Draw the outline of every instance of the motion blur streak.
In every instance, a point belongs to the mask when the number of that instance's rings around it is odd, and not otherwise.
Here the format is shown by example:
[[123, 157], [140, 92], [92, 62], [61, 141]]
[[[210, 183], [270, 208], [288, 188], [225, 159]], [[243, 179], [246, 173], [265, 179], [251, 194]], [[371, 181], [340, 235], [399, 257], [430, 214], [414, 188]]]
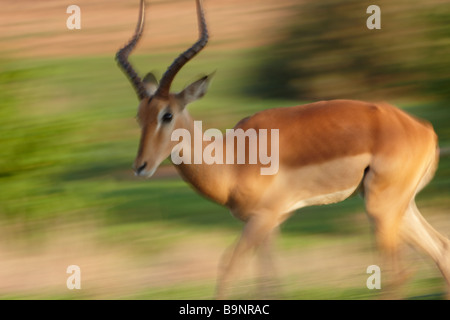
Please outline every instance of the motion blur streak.
[[[242, 227], [226, 210], [199, 197], [167, 166], [160, 166], [151, 181], [136, 179], [131, 166], [137, 145], [138, 127], [135, 122], [136, 102], [114, 61], [114, 54], [135, 27], [137, 1], [77, 0], [81, 13], [81, 30], [68, 30], [66, 8], [58, 1], [2, 1], [0, 25], [0, 174], [0, 299], [86, 299], [109, 298], [182, 299], [212, 298], [218, 263], [223, 248], [233, 240]], [[238, 120], [262, 109], [300, 104], [311, 100], [343, 98], [389, 101], [432, 123], [439, 137], [441, 157], [435, 178], [418, 197], [418, 205], [429, 222], [444, 234], [450, 234], [450, 129], [450, 76], [450, 7], [439, 0], [376, 1], [381, 10], [381, 30], [368, 30], [366, 24], [368, 4], [355, 0], [296, 1], [292, 0], [205, 0], [210, 32], [209, 50], [183, 68], [173, 84], [173, 90], [179, 90], [201, 72], [217, 72], [207, 97], [189, 107], [194, 118], [202, 119], [205, 128], [231, 128]], [[340, 204], [299, 210], [282, 228], [274, 263], [279, 271], [282, 297], [293, 299], [376, 299], [380, 292], [366, 288], [366, 267], [379, 262], [361, 199], [355, 197]], [[134, 65], [142, 74], [152, 69], [161, 75], [176, 54], [195, 41], [197, 30], [193, 0], [158, 1], [146, 0], [153, 31], [144, 34], [133, 58]], [[445, 286], [437, 269], [405, 248], [406, 259], [416, 272], [404, 291], [406, 296], [440, 298]], [[250, 264], [241, 274], [245, 286], [233, 288], [232, 297], [247, 297], [257, 286], [258, 271]], [[68, 290], [66, 267], [77, 264], [81, 271], [81, 290]]]

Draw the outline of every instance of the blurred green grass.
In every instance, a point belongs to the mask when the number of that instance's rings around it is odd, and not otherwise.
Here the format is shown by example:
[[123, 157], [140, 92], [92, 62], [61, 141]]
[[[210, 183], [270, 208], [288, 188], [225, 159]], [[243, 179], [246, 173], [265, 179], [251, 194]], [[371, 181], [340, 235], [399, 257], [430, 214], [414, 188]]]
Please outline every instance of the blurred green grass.
[[[139, 133], [137, 125], [134, 120], [137, 104], [134, 93], [111, 56], [49, 59], [4, 59], [0, 61], [0, 144], [0, 221], [3, 226], [2, 242], [28, 244], [27, 253], [52, 240], [48, 235], [49, 229], [57, 225], [82, 221], [99, 221], [99, 227], [95, 231], [95, 242], [114, 250], [114, 246], [125, 246], [137, 256], [149, 257], [191, 236], [224, 232], [227, 236], [218, 236], [228, 240], [240, 232], [241, 225], [223, 208], [201, 197], [178, 177], [147, 181], [135, 178], [131, 170], [131, 164], [136, 153]], [[185, 67], [176, 79], [175, 90], [179, 90], [198, 75], [218, 70], [211, 88], [205, 98], [190, 107], [193, 117], [204, 121], [205, 127], [230, 128], [243, 117], [266, 108], [301, 104], [303, 101], [259, 99], [246, 96], [242, 88], [247, 81], [250, 68], [259, 62], [254, 49], [207, 53]], [[306, 208], [292, 217], [282, 228], [280, 243], [281, 250], [292, 250], [315, 246], [339, 238], [342, 243], [359, 243], [361, 238], [370, 244], [370, 226], [364, 217], [362, 200], [356, 197], [339, 204], [322, 207]], [[450, 112], [445, 104], [428, 101], [402, 101], [400, 107], [432, 122], [440, 138], [440, 144], [444, 149], [450, 147]], [[450, 209], [450, 160], [448, 154], [442, 157], [436, 177], [419, 196], [419, 205], [446, 210]], [[117, 293], [116, 297], [176, 299], [188, 297], [208, 297], [213, 291], [214, 284], [207, 282], [144, 290], [128, 296]], [[318, 284], [317, 288], [298, 289], [290, 287], [287, 294], [288, 299], [317, 297], [346, 299], [375, 297], [359, 286], [345, 288], [323, 287]], [[143, 66], [162, 72], [171, 61], [170, 54], [158, 55], [137, 55], [132, 58], [141, 73], [146, 71]], [[36, 295], [40, 298], [95, 298], [95, 293], [72, 294], [49, 292]], [[15, 299], [36, 297], [34, 293], [0, 292], [0, 298]], [[440, 288], [441, 283], [433, 279], [413, 290], [413, 295], [424, 295], [423, 287]], [[158, 245], [149, 246], [149, 237]]]

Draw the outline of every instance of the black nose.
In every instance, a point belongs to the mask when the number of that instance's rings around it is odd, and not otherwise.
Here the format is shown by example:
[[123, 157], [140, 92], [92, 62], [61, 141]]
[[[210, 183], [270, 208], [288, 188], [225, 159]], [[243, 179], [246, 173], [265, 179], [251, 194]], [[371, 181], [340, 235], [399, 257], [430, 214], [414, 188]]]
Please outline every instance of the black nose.
[[136, 174], [138, 174], [138, 175], [144, 170], [147, 165], [147, 162], [144, 162], [141, 166], [136, 169]]

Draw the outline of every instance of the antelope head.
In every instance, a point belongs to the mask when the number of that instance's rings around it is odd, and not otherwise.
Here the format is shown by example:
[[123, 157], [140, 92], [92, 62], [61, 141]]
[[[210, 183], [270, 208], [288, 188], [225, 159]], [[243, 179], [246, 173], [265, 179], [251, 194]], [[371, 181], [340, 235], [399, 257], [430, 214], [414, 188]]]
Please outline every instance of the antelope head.
[[171, 134], [176, 129], [186, 127], [191, 119], [186, 108], [188, 104], [200, 98], [206, 93], [211, 76], [206, 76], [194, 82], [178, 93], [171, 93], [170, 89], [173, 79], [182, 67], [204, 48], [208, 40], [208, 34], [201, 0], [196, 0], [200, 39], [187, 50], [178, 56], [168, 68], [159, 82], [151, 72], [141, 79], [128, 60], [129, 55], [135, 47], [144, 30], [144, 0], [141, 0], [138, 22], [134, 36], [124, 47], [117, 52], [116, 57], [118, 64], [130, 81], [140, 102], [138, 108], [137, 119], [141, 129], [141, 137], [137, 156], [134, 162], [135, 174], [149, 177], [154, 173], [161, 162], [169, 156], [176, 142], [171, 141]]

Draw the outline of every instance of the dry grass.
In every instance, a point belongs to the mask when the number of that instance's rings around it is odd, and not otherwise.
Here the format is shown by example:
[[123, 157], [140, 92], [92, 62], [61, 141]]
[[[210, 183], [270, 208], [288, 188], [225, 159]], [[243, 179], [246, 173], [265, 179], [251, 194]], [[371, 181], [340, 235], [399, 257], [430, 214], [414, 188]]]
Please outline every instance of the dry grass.
[[[138, 11], [138, 1], [111, 1], [101, 0], [95, 1], [81, 0], [76, 3], [81, 8], [81, 30], [68, 30], [65, 23], [69, 16], [66, 12], [67, 7], [74, 1], [54, 1], [50, 0], [38, 1], [26, 0], [18, 2], [1, 0], [2, 14], [0, 21], [1, 34], [0, 41], [4, 53], [18, 57], [52, 57], [94, 55], [111, 55], [130, 38], [135, 27]], [[231, 0], [224, 1], [206, 0], [205, 5], [211, 35], [210, 48], [219, 50], [224, 49], [247, 48], [270, 43], [276, 35], [277, 24], [291, 14], [290, 7], [296, 0], [275, 1], [271, 0], [251, 0], [247, 1]], [[194, 1], [185, 0], [171, 1], [147, 1], [147, 28], [140, 47], [140, 52], [156, 52], [179, 51], [181, 47], [195, 40], [197, 33], [195, 6]]]
[[[147, 235], [139, 238], [139, 244], [131, 242], [111, 245], [101, 241], [101, 226], [90, 223], [57, 226], [47, 233], [46, 238], [35, 243], [3, 243], [0, 247], [0, 292], [4, 298], [50, 298], [55, 297], [109, 299], [145, 297], [146, 292], [151, 294], [151, 298], [170, 299], [175, 297], [166, 291], [171, 288], [192, 288], [180, 296], [184, 299], [209, 299], [213, 297], [218, 264], [225, 249], [237, 234], [229, 232], [193, 232], [188, 230], [176, 232], [169, 227], [164, 231], [168, 241], [162, 248], [154, 248], [162, 241], [155, 241], [155, 230], [149, 229]], [[367, 234], [356, 240], [345, 237], [332, 237], [317, 235], [322, 240], [301, 245], [306, 235], [288, 236], [281, 234], [276, 247], [275, 264], [283, 298], [312, 298], [304, 293], [319, 288], [324, 290], [319, 298], [327, 299], [334, 296], [332, 291], [349, 290], [358, 290], [375, 299], [377, 292], [366, 290], [365, 285], [367, 279], [366, 268], [372, 264], [378, 264], [380, 260], [371, 235]], [[258, 288], [256, 259], [244, 261], [231, 295], [238, 298], [254, 298]], [[412, 270], [416, 280], [440, 278], [440, 274], [430, 259], [408, 249], [404, 256], [406, 265]], [[69, 291], [66, 287], [67, 267], [73, 264], [81, 267], [82, 290]], [[432, 288], [426, 287], [421, 291], [407, 285], [404, 291], [405, 297], [443, 290], [443, 283]], [[445, 213], [438, 214], [434, 213], [429, 221], [443, 230], [450, 230]], [[298, 247], [285, 246], [286, 236], [291, 241], [298, 241]], [[152, 228], [166, 229], [164, 225], [153, 224]], [[197, 286], [206, 288], [198, 293]], [[149, 248], [142, 252], [138, 248]]]

